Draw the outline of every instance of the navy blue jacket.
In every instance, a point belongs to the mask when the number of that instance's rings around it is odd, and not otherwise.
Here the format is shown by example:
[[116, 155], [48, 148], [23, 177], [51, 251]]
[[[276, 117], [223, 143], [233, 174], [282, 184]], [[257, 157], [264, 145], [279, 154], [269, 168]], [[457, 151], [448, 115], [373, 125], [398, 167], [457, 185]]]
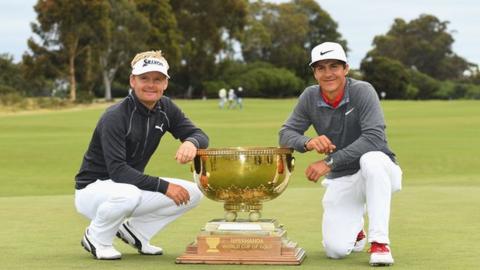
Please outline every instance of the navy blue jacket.
[[151, 111], [140, 102], [132, 90], [129, 95], [120, 102], [108, 108], [99, 120], [95, 129], [89, 146], [84, 156], [81, 167], [75, 179], [76, 180], [75, 189], [82, 189], [99, 179], [103, 180], [110, 179], [116, 182], [132, 184], [143, 190], [159, 192], [165, 194], [168, 187], [168, 182], [160, 178], [144, 174], [145, 167], [156, 149], [163, 135], [168, 131], [178, 140], [191, 142], [199, 149], [208, 147], [208, 137], [201, 129], [197, 128], [169, 98], [164, 96], [160, 99]]

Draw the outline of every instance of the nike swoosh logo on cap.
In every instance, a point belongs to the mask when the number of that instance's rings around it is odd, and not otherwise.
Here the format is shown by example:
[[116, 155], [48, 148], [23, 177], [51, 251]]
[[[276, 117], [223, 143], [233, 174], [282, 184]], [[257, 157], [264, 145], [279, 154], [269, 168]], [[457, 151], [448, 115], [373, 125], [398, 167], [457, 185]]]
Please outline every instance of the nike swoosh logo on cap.
[[323, 56], [323, 55], [333, 51], [334, 50], [327, 50], [329, 51], [321, 52], [320, 51], [320, 55]]

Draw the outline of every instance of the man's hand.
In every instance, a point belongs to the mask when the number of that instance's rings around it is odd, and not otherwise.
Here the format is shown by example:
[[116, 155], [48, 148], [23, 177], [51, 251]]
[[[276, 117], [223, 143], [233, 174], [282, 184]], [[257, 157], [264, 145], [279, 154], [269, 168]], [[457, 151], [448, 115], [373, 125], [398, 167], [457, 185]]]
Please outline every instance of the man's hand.
[[306, 147], [307, 151], [315, 150], [319, 153], [324, 154], [328, 154], [333, 152], [336, 148], [336, 147], [330, 140], [327, 136], [323, 135], [321, 135], [313, 138], [307, 142]]
[[309, 180], [313, 182], [317, 182], [319, 178], [325, 175], [331, 171], [330, 167], [328, 166], [324, 160], [320, 160], [313, 163], [308, 166], [305, 172], [305, 174], [308, 179]]
[[167, 191], [165, 195], [173, 200], [178, 207], [182, 204], [187, 204], [190, 199], [190, 197], [188, 191], [183, 187], [179, 185], [171, 183], [169, 183]]
[[197, 152], [197, 148], [192, 142], [188, 141], [184, 141], [180, 146], [177, 151], [175, 157], [178, 163], [183, 164], [190, 162], [195, 157]]

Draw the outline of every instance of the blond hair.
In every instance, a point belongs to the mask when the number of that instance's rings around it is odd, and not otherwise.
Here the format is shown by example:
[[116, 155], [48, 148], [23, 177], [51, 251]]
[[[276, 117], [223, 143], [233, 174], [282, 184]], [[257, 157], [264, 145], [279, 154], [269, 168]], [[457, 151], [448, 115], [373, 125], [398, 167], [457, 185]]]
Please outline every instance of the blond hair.
[[161, 50], [156, 50], [158, 51], [150, 50], [152, 51], [147, 51], [136, 54], [131, 63], [131, 67], [133, 68], [135, 64], [139, 61], [143, 59], [149, 58], [153, 58], [166, 61], [166, 60], [163, 55]]

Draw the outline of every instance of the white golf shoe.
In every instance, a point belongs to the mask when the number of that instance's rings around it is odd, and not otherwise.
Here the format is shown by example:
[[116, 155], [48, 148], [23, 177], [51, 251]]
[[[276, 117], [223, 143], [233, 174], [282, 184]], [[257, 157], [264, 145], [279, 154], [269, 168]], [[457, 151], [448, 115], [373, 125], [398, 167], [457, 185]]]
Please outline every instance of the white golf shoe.
[[362, 230], [358, 233], [357, 238], [354, 247], [352, 251], [355, 252], [362, 252], [364, 249], [367, 242], [367, 239], [364, 231]]
[[88, 233], [88, 229], [87, 229], [81, 241], [81, 245], [83, 246], [85, 250], [91, 253], [96, 259], [103, 260], [112, 260], [121, 259], [121, 253], [116, 250], [113, 246], [114, 245], [103, 245], [94, 240]]
[[163, 250], [162, 248], [151, 245], [148, 240], [143, 237], [140, 233], [136, 232], [134, 228], [129, 225], [128, 222], [124, 222], [120, 227], [116, 235], [124, 242], [128, 244], [137, 249], [140, 254], [149, 255], [163, 255]]
[[370, 260], [370, 265], [375, 266], [389, 266], [394, 264], [394, 260], [392, 256], [391, 250], [387, 244], [378, 243], [376, 242], [372, 242], [371, 247], [369, 251], [371, 253]]

